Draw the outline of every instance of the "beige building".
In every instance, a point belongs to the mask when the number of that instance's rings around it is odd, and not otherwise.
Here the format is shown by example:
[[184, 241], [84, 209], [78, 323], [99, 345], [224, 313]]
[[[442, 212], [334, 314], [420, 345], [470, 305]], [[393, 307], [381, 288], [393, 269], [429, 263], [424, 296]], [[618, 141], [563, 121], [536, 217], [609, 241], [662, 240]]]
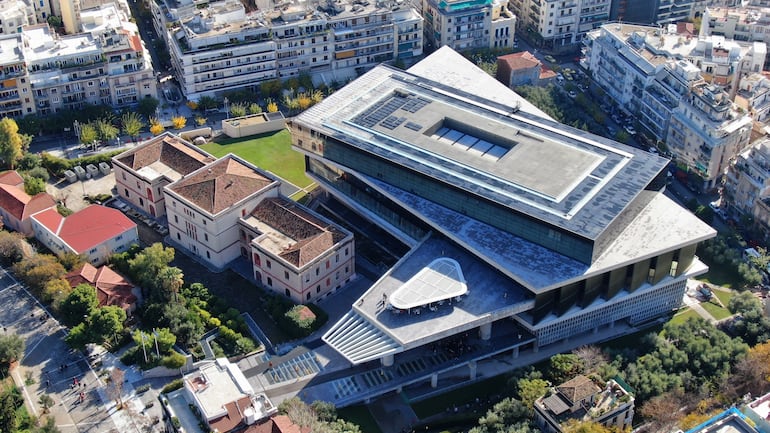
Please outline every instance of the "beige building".
[[354, 247], [353, 236], [350, 232], [299, 204], [283, 197], [270, 197], [261, 201], [251, 213], [241, 219], [241, 239], [249, 241], [255, 278], [258, 283], [301, 304], [315, 301], [347, 284], [355, 276]]
[[171, 239], [213, 267], [221, 269], [232, 260], [240, 256], [248, 257], [249, 251], [242, 245], [238, 223], [239, 219], [248, 215], [264, 197], [277, 197], [280, 183], [277, 179], [235, 155], [230, 154], [203, 167], [164, 187], [168, 225]]
[[723, 208], [727, 207], [740, 213], [754, 216], [759, 222], [768, 222], [765, 200], [770, 198], [770, 139], [763, 138], [739, 154], [737, 156], [727, 171], [725, 184], [723, 190]]
[[170, 133], [166, 132], [136, 147], [116, 156], [112, 159], [116, 182], [117, 193], [124, 200], [154, 218], [163, 218], [166, 214], [166, 204], [163, 190], [166, 185], [172, 183], [214, 161], [214, 157], [190, 143]]

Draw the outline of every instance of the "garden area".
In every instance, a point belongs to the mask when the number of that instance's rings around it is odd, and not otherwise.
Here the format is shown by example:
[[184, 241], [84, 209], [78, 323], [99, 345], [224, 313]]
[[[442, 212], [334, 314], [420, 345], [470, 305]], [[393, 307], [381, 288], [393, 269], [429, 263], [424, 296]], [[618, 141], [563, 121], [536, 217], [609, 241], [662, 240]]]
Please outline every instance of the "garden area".
[[291, 149], [291, 138], [287, 129], [277, 132], [246, 138], [233, 139], [221, 137], [214, 141], [200, 146], [204, 150], [218, 158], [230, 153], [234, 154], [265, 170], [273, 173], [302, 189], [312, 184], [310, 180], [305, 174], [304, 157]]

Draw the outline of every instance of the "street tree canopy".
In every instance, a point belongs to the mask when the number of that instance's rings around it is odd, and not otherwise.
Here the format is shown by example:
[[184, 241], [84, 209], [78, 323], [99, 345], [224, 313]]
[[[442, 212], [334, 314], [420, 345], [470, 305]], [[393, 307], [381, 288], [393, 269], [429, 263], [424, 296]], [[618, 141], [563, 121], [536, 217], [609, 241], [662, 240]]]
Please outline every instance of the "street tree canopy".
[[61, 302], [59, 308], [63, 321], [69, 326], [74, 326], [82, 322], [94, 313], [98, 305], [98, 301], [95, 287], [85, 284], [80, 284], [74, 288], [70, 294]]
[[15, 334], [7, 334], [3, 335], [0, 335], [0, 364], [3, 368], [7, 368], [9, 364], [20, 359], [24, 351], [25, 346], [24, 341], [21, 337]]
[[24, 134], [18, 133], [19, 129], [17, 123], [12, 119], [4, 116], [0, 121], [0, 162], [3, 168], [14, 169], [17, 163], [23, 156], [31, 141], [31, 137]]

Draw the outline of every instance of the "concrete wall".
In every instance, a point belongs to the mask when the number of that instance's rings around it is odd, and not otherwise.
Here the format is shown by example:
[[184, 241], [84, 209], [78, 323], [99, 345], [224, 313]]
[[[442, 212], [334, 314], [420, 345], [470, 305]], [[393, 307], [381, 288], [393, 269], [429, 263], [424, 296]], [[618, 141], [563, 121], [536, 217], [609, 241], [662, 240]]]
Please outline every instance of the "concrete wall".
[[285, 120], [281, 112], [274, 113], [263, 113], [233, 118], [226, 119], [222, 121], [222, 129], [223, 133], [232, 138], [238, 138], [265, 133], [278, 131], [285, 128]]

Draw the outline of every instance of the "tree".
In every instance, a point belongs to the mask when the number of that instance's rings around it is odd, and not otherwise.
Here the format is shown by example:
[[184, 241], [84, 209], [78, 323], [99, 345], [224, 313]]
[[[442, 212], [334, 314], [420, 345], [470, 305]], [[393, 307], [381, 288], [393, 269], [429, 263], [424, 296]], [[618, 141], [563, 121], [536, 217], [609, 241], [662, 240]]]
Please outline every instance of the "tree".
[[63, 26], [61, 17], [54, 15], [48, 15], [47, 20], [48, 24], [53, 28], [59, 28]]
[[187, 121], [186, 117], [182, 116], [175, 116], [173, 117], [172, 118], [172, 124], [175, 129], [180, 130], [178, 129], [183, 129], [186, 125]]
[[252, 102], [248, 107], [248, 112], [253, 115], [255, 114], [259, 114], [263, 111], [261, 106], [255, 102]]
[[169, 247], [165, 247], [160, 243], [155, 243], [136, 255], [134, 258], [129, 260], [129, 267], [131, 275], [143, 288], [152, 289], [158, 289], [162, 287], [156, 279], [162, 269], [168, 267], [168, 264], [173, 260], [175, 252], [173, 248]]
[[0, 431], [5, 432], [13, 432], [17, 430], [16, 419], [16, 410], [23, 404], [23, 400], [19, 394], [18, 390], [15, 386], [5, 389], [0, 395]]
[[113, 125], [111, 118], [99, 118], [93, 123], [96, 129], [100, 140], [107, 142], [112, 140], [116, 138], [119, 133], [119, 129]]
[[121, 409], [123, 405], [122, 398], [123, 385], [125, 376], [125, 373], [119, 368], [115, 367], [110, 371], [109, 378], [109, 386], [107, 386], [106, 391], [108, 395], [111, 399], [115, 400], [117, 408]]
[[230, 105], [229, 109], [232, 116], [233, 117], [241, 117], [246, 115], [246, 105], [240, 102], [236, 102], [231, 104]]
[[38, 404], [42, 407], [42, 411], [45, 415], [46, 412], [47, 414], [50, 407], [54, 406], [54, 400], [49, 395], [44, 393], [45, 394], [41, 394], [38, 400]]
[[603, 425], [593, 421], [580, 421], [576, 419], [570, 419], [561, 425], [563, 433], [612, 433], [617, 430], [608, 428]]
[[549, 387], [548, 382], [542, 379], [536, 378], [523, 378], [518, 381], [517, 386], [517, 392], [520, 400], [530, 411], [533, 410], [533, 406], [535, 401], [546, 393]]
[[160, 120], [154, 117], [150, 117], [150, 133], [154, 135], [158, 135], [162, 133], [165, 129], [165, 128], [160, 121]]
[[91, 124], [87, 123], [85, 124], [81, 124], [80, 129], [80, 142], [85, 145], [91, 145], [99, 138], [99, 134], [95, 126]]
[[164, 356], [161, 360], [161, 365], [170, 369], [180, 369], [186, 364], [187, 360], [185, 356], [175, 351], [171, 351], [168, 355]]
[[268, 113], [273, 113], [278, 112], [278, 106], [276, 102], [272, 100], [269, 100], [267, 105], [267, 109]]
[[45, 181], [39, 178], [35, 177], [27, 176], [24, 180], [24, 189], [27, 194], [33, 196], [46, 191], [46, 185]]
[[86, 284], [78, 284], [72, 291], [62, 302], [59, 307], [62, 319], [67, 326], [74, 326], [82, 322], [89, 317], [95, 312], [98, 305], [96, 290], [93, 286]]
[[17, 232], [9, 232], [4, 230], [0, 230], [0, 262], [6, 266], [18, 262], [22, 256], [22, 250], [21, 243], [24, 236]]
[[217, 108], [219, 104], [215, 98], [208, 96], [202, 96], [198, 101], [198, 109], [202, 111], [213, 110]]
[[7, 367], [12, 363], [20, 359], [20, 358], [24, 352], [25, 346], [24, 340], [19, 336], [15, 334], [5, 334], [0, 336], [0, 365]]
[[60, 264], [55, 256], [48, 254], [36, 254], [25, 260], [15, 263], [12, 268], [19, 278], [22, 279], [35, 294], [40, 294], [49, 280], [60, 278], [66, 274], [65, 268]]
[[580, 359], [574, 354], [558, 354], [551, 357], [550, 359], [548, 371], [548, 376], [553, 384], [560, 384], [583, 372], [583, 366], [580, 362]]
[[529, 418], [530, 410], [526, 404], [518, 400], [510, 398], [506, 398], [496, 404], [483, 416], [478, 420], [478, 426], [471, 431], [474, 433], [490, 433], [507, 432], [509, 427], [519, 424], [526, 424]]
[[583, 371], [586, 373], [596, 373], [603, 365], [607, 364], [608, 360], [607, 355], [597, 346], [589, 345], [587, 346], [581, 346], [573, 350], [572, 352], [583, 366]]
[[129, 136], [133, 139], [139, 136], [140, 132], [146, 125], [138, 112], [129, 111], [124, 113], [121, 117], [121, 123], [123, 132]]
[[138, 104], [137, 111], [140, 114], [146, 119], [148, 119], [155, 114], [157, 109], [159, 105], [159, 100], [153, 97], [145, 97], [140, 100]]
[[207, 118], [200, 116], [196, 116], [195, 118], [195, 122], [197, 126], [201, 127], [205, 125], [207, 122]]
[[127, 318], [126, 313], [123, 309], [117, 306], [105, 306], [95, 310], [88, 318], [88, 322], [91, 336], [94, 342], [104, 342], [115, 336], [123, 331], [123, 324]]
[[5, 168], [14, 169], [16, 164], [22, 157], [28, 146], [32, 138], [24, 134], [18, 133], [19, 129], [17, 124], [12, 118], [4, 117], [0, 121], [0, 162]]
[[158, 328], [153, 333], [149, 333], [138, 330], [132, 334], [132, 338], [135, 344], [141, 348], [144, 346], [144, 351], [155, 353], [155, 342], [157, 341], [158, 350], [161, 354], [168, 353], [176, 342], [177, 338], [168, 328]]
[[44, 422], [39, 425], [33, 429], [33, 433], [61, 433], [56, 424], [55, 418], [51, 417], [46, 417]]
[[65, 279], [59, 278], [47, 281], [41, 294], [41, 299], [43, 302], [50, 303], [57, 307], [63, 299], [67, 297], [72, 290], [69, 284]]
[[59, 261], [62, 265], [68, 271], [78, 268], [85, 263], [87, 259], [85, 255], [77, 254], [69, 251], [64, 253], [59, 257]]
[[680, 410], [685, 407], [681, 390], [674, 390], [652, 398], [642, 404], [639, 410], [645, 421], [652, 423], [652, 431], [672, 431], [680, 417]]

